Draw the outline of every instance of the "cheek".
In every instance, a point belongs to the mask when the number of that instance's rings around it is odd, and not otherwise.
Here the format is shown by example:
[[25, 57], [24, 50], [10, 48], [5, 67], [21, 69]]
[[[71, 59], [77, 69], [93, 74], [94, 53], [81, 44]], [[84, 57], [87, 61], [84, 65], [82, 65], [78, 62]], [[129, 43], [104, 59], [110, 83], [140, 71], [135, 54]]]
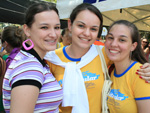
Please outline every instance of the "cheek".
[[61, 35], [61, 31], [59, 30], [60, 31], [56, 31], [57, 38], [58, 37], [62, 36]]
[[74, 25], [74, 26], [71, 27], [71, 30], [72, 36], [76, 36], [80, 35], [83, 31], [83, 30]]
[[131, 46], [130, 45], [126, 46], [128, 45], [120, 45], [120, 49], [126, 53], [126, 54], [130, 53], [131, 50]]
[[106, 40], [104, 44], [105, 44], [105, 48], [108, 48], [110, 46], [110, 42]]
[[97, 31], [93, 33], [94, 37], [96, 37], [97, 39], [98, 35], [98, 31]]
[[79, 32], [78, 30], [72, 30], [71, 34], [72, 32], [72, 39], [73, 39], [78, 36]]

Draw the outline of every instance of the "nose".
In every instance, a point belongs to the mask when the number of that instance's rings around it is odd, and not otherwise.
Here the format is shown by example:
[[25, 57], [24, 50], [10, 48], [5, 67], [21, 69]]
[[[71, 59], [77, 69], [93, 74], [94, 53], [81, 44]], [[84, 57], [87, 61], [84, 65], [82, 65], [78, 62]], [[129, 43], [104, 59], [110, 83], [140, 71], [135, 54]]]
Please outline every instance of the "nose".
[[91, 29], [87, 28], [83, 30], [85, 31], [83, 32], [86, 37], [87, 35], [87, 38], [90, 34], [90, 30]]
[[55, 29], [50, 29], [49, 32], [49, 36], [52, 37], [56, 37], [57, 36], [56, 33]]
[[112, 46], [114, 47], [118, 45], [118, 44], [117, 40], [113, 39], [115, 40], [112, 40], [111, 45]]

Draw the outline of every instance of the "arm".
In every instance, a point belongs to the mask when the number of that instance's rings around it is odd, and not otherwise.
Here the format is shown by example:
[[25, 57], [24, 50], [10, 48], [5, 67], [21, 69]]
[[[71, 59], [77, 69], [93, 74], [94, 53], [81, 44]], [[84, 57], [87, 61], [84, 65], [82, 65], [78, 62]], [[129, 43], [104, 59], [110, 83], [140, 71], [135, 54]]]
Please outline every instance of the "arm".
[[149, 113], [150, 111], [150, 99], [146, 100], [136, 100], [136, 102], [138, 109], [138, 113]]
[[145, 54], [148, 54], [149, 52], [149, 48], [147, 47], [144, 51]]
[[[43, 66], [39, 63], [38, 63], [36, 59], [34, 59], [31, 61], [27, 59], [26, 61], [27, 62], [23, 64], [22, 60], [19, 62], [15, 64], [14, 68], [11, 72], [11, 77], [9, 79], [9, 84], [11, 88], [11, 100], [10, 109], [10, 113], [33, 113], [35, 108], [36, 102], [39, 95], [39, 89], [41, 89], [43, 82], [44, 78], [43, 77], [43, 72], [42, 74], [43, 68], [42, 68]], [[5, 96], [7, 96], [6, 93]], [[11, 64], [10, 67], [12, 66]], [[21, 64], [23, 65], [20, 65]]]
[[10, 113], [33, 113], [34, 111], [35, 106], [39, 93], [39, 88], [35, 86], [29, 85], [23, 85], [15, 87], [14, 87], [11, 92], [11, 100]]
[[141, 76], [139, 77], [145, 80], [145, 82], [150, 83], [150, 63], [144, 63], [146, 64], [142, 64], [144, 65], [139, 68], [141, 69], [138, 69], [136, 73], [139, 75]]

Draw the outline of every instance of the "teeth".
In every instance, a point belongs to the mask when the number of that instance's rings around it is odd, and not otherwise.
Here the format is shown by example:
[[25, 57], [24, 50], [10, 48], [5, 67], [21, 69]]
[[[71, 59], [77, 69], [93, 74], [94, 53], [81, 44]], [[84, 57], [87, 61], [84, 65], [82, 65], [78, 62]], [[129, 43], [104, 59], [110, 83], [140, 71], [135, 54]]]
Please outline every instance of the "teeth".
[[56, 41], [54, 40], [50, 40], [52, 41], [46, 41], [52, 43]]
[[80, 40], [89, 41], [88, 39], [87, 39], [82, 39]]
[[56, 42], [54, 40], [49, 42], [52, 42], [50, 43]]
[[111, 53], [118, 53], [118, 51], [116, 51], [110, 50]]

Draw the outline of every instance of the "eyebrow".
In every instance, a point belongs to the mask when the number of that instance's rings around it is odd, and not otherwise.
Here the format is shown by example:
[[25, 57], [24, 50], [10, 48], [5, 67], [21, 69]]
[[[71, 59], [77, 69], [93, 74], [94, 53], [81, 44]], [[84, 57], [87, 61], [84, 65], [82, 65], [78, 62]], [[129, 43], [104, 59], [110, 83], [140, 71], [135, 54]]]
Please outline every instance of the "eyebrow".
[[[85, 23], [81, 21], [77, 21], [77, 23], [81, 23], [85, 25], [87, 25]], [[91, 27], [95, 27], [99, 28], [99, 26], [95, 25]]]
[[[39, 24], [42, 25], [48, 25], [50, 24], [44, 23]], [[62, 25], [59, 23], [55, 25], [60, 25], [58, 26]]]
[[[129, 38], [125, 35], [121, 35], [118, 37], [124, 37]], [[108, 33], [108, 35], [112, 35], [113, 37], [113, 34], [112, 33]]]

